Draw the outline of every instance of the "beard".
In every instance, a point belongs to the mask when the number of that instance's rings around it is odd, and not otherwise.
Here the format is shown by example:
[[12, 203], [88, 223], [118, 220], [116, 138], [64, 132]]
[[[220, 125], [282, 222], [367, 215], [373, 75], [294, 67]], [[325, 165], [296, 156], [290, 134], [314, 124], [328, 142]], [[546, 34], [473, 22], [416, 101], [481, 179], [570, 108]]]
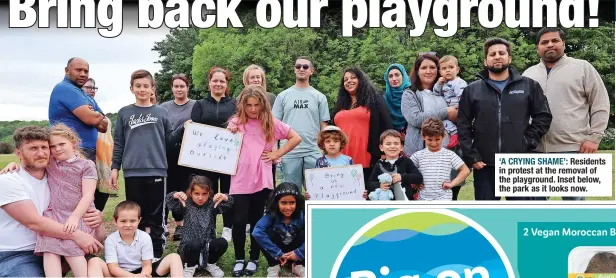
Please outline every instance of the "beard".
[[44, 170], [48, 164], [49, 162], [49, 157], [24, 157], [22, 161], [23, 166], [26, 168], [34, 170]]
[[507, 65], [503, 65], [500, 67], [489, 66], [487, 67], [488, 71], [495, 73], [501, 73], [507, 70], [508, 70], [509, 66], [508, 63]]
[[552, 63], [553, 63], [559, 60], [562, 56], [561, 54], [556, 51], [546, 51], [543, 56], [542, 58], [545, 62]]

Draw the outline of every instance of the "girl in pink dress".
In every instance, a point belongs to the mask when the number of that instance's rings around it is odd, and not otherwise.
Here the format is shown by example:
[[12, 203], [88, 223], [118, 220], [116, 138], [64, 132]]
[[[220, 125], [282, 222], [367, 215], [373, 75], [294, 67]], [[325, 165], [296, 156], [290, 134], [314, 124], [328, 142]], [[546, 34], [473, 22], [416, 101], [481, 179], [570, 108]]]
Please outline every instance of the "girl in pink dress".
[[[94, 162], [85, 158], [78, 149], [79, 137], [72, 129], [62, 124], [57, 124], [51, 128], [50, 137], [50, 150], [52, 155], [49, 164], [46, 168], [50, 193], [50, 203], [48, 208], [44, 211], [43, 216], [64, 224], [64, 232], [73, 233], [78, 229], [86, 233], [94, 234], [94, 231], [83, 222], [82, 218], [88, 207], [95, 207], [93, 203], [97, 180], [97, 174]], [[50, 277], [62, 277], [61, 262], [61, 256], [65, 257], [75, 277], [87, 277], [87, 263], [84, 252], [73, 240], [64, 240], [43, 236], [39, 234], [35, 248], [35, 254], [43, 254], [45, 276]]]
[[[245, 257], [246, 224], [250, 224], [251, 232], [264, 213], [265, 203], [273, 188], [272, 163], [290, 151], [301, 142], [301, 137], [286, 124], [274, 118], [271, 111], [271, 106], [264, 88], [259, 85], [248, 85], [241, 93], [237, 105], [237, 113], [231, 117], [227, 128], [234, 133], [238, 131], [243, 133], [242, 144], [236, 174], [231, 177], [230, 195], [234, 197], [235, 202], [234, 209], [234, 226], [232, 230], [232, 238], [235, 250], [236, 261], [233, 271], [233, 276], [238, 277], [244, 275], [250, 276], [256, 273], [260, 251], [259, 245], [251, 235], [250, 261], [246, 264]], [[287, 138], [288, 142], [281, 149], [274, 150], [274, 143]]]

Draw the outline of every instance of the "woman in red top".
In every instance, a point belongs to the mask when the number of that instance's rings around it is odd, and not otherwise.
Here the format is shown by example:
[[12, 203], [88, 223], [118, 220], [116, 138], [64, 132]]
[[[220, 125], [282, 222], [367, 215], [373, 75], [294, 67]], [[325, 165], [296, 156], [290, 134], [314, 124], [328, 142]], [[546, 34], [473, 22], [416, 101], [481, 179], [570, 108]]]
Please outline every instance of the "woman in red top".
[[342, 151], [342, 153], [351, 157], [356, 164], [362, 164], [364, 169], [364, 179], [366, 183], [375, 164], [381, 157], [381, 152], [379, 148], [379, 137], [384, 131], [392, 128], [392, 123], [391, 116], [387, 108], [383, 95], [378, 93], [367, 75], [361, 69], [354, 67], [345, 69], [339, 88], [337, 99], [332, 115], [332, 123], [340, 128], [349, 138], [349, 143]]

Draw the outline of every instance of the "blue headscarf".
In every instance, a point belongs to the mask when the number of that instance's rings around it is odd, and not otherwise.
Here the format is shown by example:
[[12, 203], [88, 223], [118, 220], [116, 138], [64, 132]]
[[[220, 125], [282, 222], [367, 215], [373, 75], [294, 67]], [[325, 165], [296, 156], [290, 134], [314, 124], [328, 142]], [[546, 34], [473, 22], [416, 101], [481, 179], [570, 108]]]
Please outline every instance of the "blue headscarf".
[[[384, 74], [384, 78], [386, 86], [386, 90], [384, 95], [385, 101], [391, 113], [393, 127], [397, 130], [401, 130], [407, 127], [407, 122], [402, 114], [401, 109], [401, 100], [403, 92], [405, 89], [411, 86], [411, 83], [408, 75], [404, 67], [400, 64], [394, 63], [389, 66]], [[398, 88], [394, 88], [389, 85], [388, 75], [391, 69], [396, 68], [401, 72], [402, 76], [402, 80], [401, 84]]]

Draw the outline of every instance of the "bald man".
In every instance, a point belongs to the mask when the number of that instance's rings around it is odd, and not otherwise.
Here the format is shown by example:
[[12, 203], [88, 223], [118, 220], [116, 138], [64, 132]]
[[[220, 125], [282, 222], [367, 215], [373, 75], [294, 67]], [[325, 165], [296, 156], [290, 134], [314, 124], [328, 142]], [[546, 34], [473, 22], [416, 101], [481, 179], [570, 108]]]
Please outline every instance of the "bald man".
[[[100, 108], [94, 99], [88, 94], [81, 89], [88, 80], [89, 76], [89, 64], [82, 58], [74, 57], [67, 62], [64, 79], [53, 88], [50, 98], [48, 114], [51, 126], [58, 123], [63, 123], [72, 128], [77, 132], [81, 140], [81, 147], [87, 158], [95, 162], [96, 160], [96, 144], [98, 136], [98, 132], [104, 133], [107, 131], [108, 121]], [[103, 211], [106, 202], [108, 198], [108, 194], [102, 193], [97, 190], [95, 196], [95, 205], [98, 210]]]

